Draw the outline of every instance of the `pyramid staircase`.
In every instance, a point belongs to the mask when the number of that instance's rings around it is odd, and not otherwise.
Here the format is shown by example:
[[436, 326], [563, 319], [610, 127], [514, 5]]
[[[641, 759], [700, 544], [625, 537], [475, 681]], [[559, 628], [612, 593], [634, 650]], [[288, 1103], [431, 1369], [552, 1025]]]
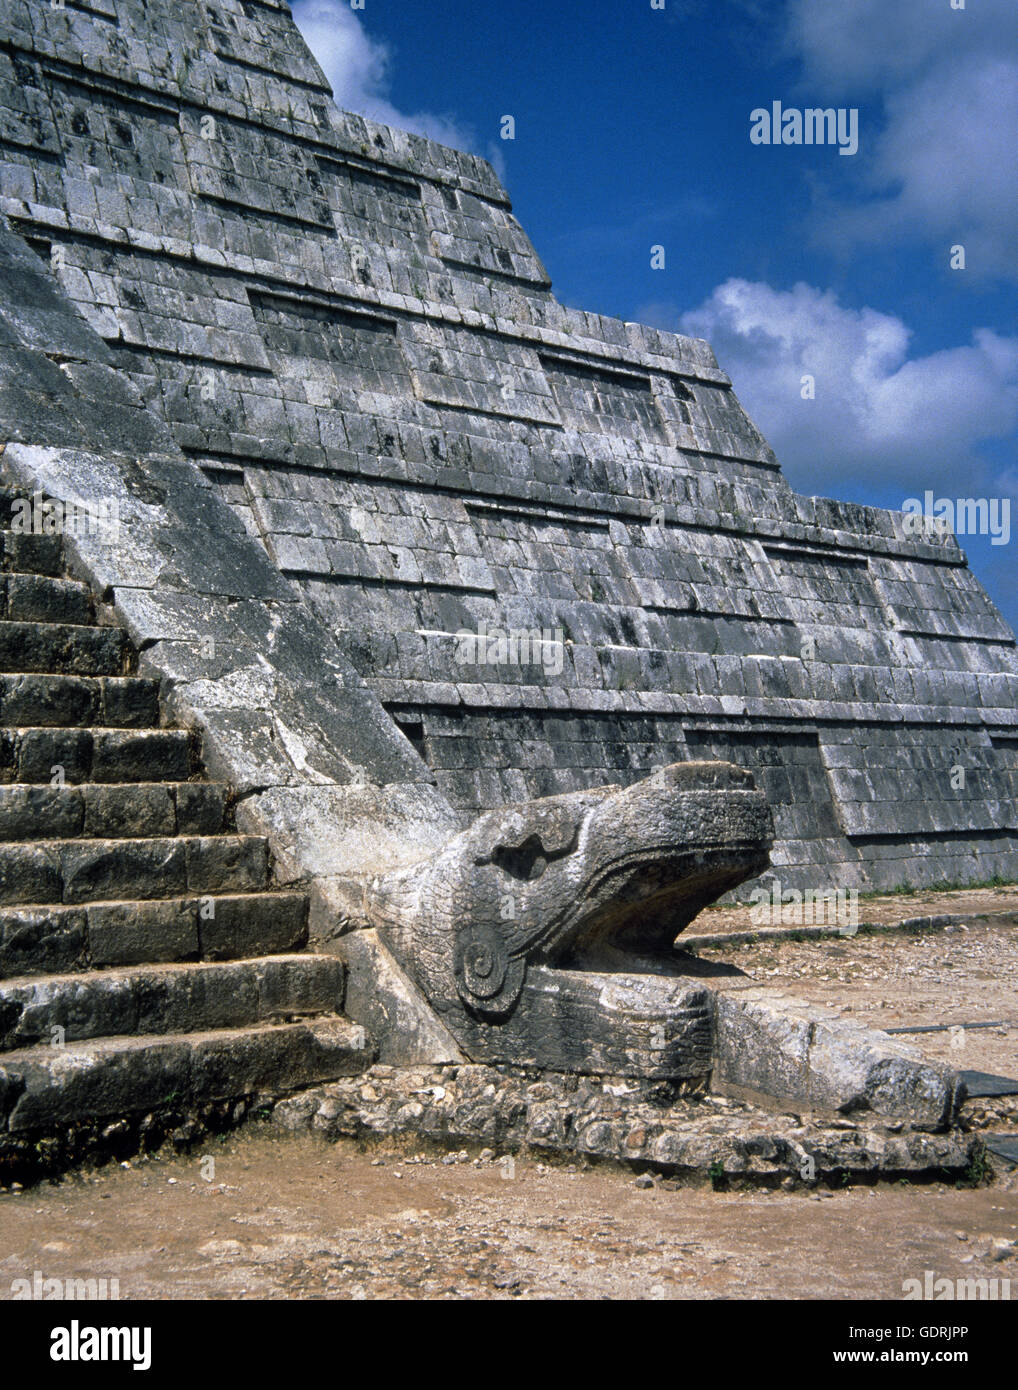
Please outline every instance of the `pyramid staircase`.
[[[236, 833], [229, 788], [204, 779], [193, 734], [162, 723], [159, 682], [136, 676], [137, 656], [124, 630], [99, 623], [89, 588], [66, 576], [62, 537], [3, 530], [0, 587], [0, 1182], [4, 1182], [44, 1145], [59, 1167], [103, 1148], [103, 1136], [126, 1134], [128, 1143], [203, 1113], [242, 1113], [251, 1099], [358, 1072], [372, 1060], [365, 1031], [342, 1016], [344, 969], [335, 958], [301, 953], [307, 937], [308, 896], [274, 888], [266, 839]], [[10, 526], [13, 498], [0, 490], [0, 514]]]

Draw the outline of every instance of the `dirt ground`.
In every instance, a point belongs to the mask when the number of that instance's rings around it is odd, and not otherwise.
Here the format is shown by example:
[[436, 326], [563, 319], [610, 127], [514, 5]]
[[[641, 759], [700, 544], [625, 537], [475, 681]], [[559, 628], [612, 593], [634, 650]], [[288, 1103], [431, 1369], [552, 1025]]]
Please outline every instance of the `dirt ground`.
[[203, 1154], [142, 1163], [0, 1197], [0, 1298], [9, 1298], [12, 1281], [41, 1272], [44, 1278], [117, 1278], [122, 1298], [191, 1299], [491, 1299], [902, 1298], [902, 1280], [924, 1276], [1010, 1278], [1018, 1298], [1018, 1257], [1001, 1258], [993, 1242], [1018, 1240], [1018, 1174], [1005, 1175], [995, 1186], [966, 1191], [944, 1186], [854, 1188], [831, 1193], [713, 1192], [708, 1187], [636, 1186], [633, 1175], [617, 1170], [547, 1168], [529, 1160], [452, 1162], [389, 1154], [383, 1158], [307, 1136], [277, 1135], [258, 1126], [207, 1146]]

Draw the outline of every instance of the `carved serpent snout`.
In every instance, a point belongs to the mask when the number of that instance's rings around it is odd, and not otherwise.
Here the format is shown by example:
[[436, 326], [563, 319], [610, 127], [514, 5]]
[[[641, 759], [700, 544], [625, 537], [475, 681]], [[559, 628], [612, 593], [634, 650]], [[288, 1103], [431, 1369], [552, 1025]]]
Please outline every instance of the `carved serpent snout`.
[[676, 936], [704, 905], [766, 867], [772, 834], [770, 811], [749, 774], [727, 763], [677, 763], [628, 788], [608, 786], [489, 811], [427, 861], [376, 880], [367, 896], [368, 917], [453, 1030], [458, 1011], [495, 1025], [512, 1015], [524, 987], [528, 964], [572, 965], [606, 947], [667, 955]]

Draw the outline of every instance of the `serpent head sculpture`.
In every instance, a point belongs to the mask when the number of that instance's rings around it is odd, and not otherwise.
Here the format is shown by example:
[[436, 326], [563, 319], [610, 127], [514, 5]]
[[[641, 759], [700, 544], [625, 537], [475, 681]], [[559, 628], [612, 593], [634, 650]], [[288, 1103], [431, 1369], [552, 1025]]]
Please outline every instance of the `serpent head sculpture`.
[[[629, 787], [608, 786], [550, 797], [486, 812], [429, 859], [376, 878], [365, 888], [365, 915], [467, 1053], [476, 1059], [513, 1058], [512, 1038], [527, 1032], [527, 986], [540, 989], [546, 1006], [554, 994], [569, 1013], [567, 986], [618, 977], [676, 975], [674, 940], [703, 907], [767, 867], [773, 831], [769, 806], [748, 772], [724, 762], [674, 764]], [[527, 1060], [541, 1051], [539, 1040], [523, 1048]]]

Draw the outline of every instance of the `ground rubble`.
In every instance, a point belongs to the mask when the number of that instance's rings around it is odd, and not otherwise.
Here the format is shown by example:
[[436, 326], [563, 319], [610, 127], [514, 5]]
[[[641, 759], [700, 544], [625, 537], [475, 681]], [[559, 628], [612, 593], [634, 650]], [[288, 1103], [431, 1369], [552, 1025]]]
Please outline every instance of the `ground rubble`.
[[959, 1127], [965, 1131], [1000, 1130], [1007, 1132], [1018, 1131], [1018, 1096], [1000, 1096], [991, 1098], [974, 1098], [965, 1102], [959, 1115]]
[[529, 1152], [557, 1158], [604, 1160], [673, 1175], [724, 1182], [840, 1183], [906, 1176], [962, 1176], [979, 1168], [980, 1139], [960, 1129], [931, 1134], [898, 1121], [768, 1112], [745, 1101], [707, 1093], [685, 1093], [669, 1084], [532, 1072], [510, 1067], [455, 1065], [402, 1069], [378, 1065], [360, 1076], [307, 1089], [274, 1105], [271, 1122], [286, 1131], [310, 1131], [330, 1140], [381, 1141], [405, 1137], [450, 1148], [464, 1144], [509, 1154]]

